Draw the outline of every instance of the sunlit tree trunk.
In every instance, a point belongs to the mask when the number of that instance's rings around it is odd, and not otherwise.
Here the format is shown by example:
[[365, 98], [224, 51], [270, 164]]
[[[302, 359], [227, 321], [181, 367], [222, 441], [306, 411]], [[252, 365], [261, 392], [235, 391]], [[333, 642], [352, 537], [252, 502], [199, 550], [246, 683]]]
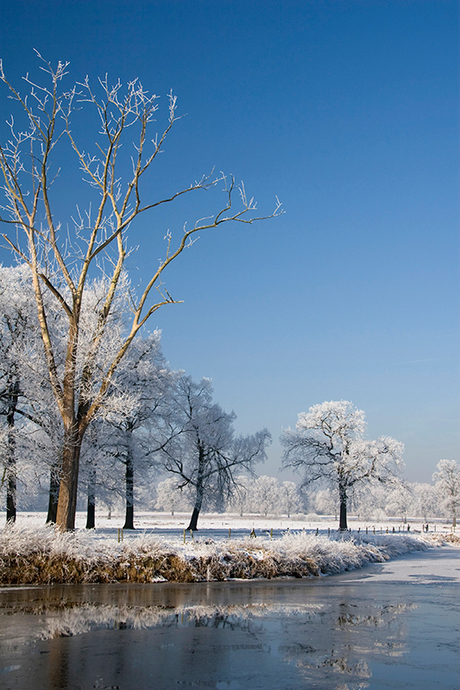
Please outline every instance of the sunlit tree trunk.
[[78, 480], [81, 446], [83, 438], [82, 434], [80, 434], [76, 422], [70, 428], [65, 431], [60, 485], [58, 505], [56, 517], [56, 523], [61, 529], [68, 530], [74, 530], [77, 501]]

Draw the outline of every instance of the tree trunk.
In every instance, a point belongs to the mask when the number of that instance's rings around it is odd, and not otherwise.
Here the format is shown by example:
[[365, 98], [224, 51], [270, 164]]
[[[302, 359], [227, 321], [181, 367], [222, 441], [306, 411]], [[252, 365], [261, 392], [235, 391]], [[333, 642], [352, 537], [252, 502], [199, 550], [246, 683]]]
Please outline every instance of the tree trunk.
[[197, 531], [197, 524], [199, 515], [201, 508], [201, 506], [199, 507], [195, 504], [190, 521], [188, 528], [187, 526], [187, 531]]
[[345, 487], [339, 486], [340, 510], [339, 531], [348, 531], [347, 522], [347, 492]]
[[16, 498], [17, 494], [16, 485], [16, 458], [15, 453], [16, 449], [15, 426], [15, 416], [19, 395], [19, 381], [16, 379], [10, 383], [8, 393], [8, 408], [6, 417], [8, 430], [7, 442], [8, 444], [8, 453], [6, 473], [7, 477], [6, 506], [6, 518], [7, 522], [16, 522]]
[[86, 529], [95, 529], [95, 493], [96, 471], [94, 467], [91, 467], [90, 472], [88, 483], [87, 504], [87, 516]]
[[80, 455], [83, 436], [78, 430], [77, 424], [75, 423], [69, 428], [65, 432], [61, 476], [58, 505], [56, 519], [56, 525], [63, 531], [75, 529], [75, 523]]
[[49, 501], [48, 506], [48, 510], [46, 522], [47, 524], [52, 523], [56, 523], [58, 501], [59, 495], [59, 483], [60, 485], [59, 467], [57, 463], [56, 463], [51, 466], [50, 473]]
[[122, 529], [134, 530], [134, 467], [133, 457], [131, 432], [128, 430], [128, 442], [125, 469], [125, 485], [126, 500], [125, 523]]
[[197, 524], [204, 497], [204, 481], [203, 476], [205, 461], [204, 451], [201, 445], [198, 444], [199, 455], [198, 464], [198, 472], [196, 486], [196, 495], [195, 504], [189, 525], [187, 528], [188, 531], [197, 531]]
[[8, 468], [7, 472], [8, 476], [6, 498], [6, 518], [7, 522], [16, 522], [16, 481], [15, 466], [14, 459], [12, 463], [10, 457], [8, 460]]

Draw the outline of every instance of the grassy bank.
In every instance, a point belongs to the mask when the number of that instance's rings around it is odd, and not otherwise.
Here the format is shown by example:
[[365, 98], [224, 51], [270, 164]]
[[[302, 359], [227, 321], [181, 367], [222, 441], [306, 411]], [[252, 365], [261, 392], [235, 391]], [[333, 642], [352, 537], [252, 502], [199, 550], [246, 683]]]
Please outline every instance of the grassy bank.
[[135, 583], [172, 582], [193, 582], [214, 580], [321, 576], [359, 568], [369, 563], [382, 562], [405, 553], [428, 548], [431, 541], [421, 536], [405, 534], [371, 535], [360, 538], [315, 536], [304, 532], [288, 533], [276, 540], [258, 538], [252, 539], [217, 540], [202, 538], [184, 543], [142, 535], [120, 544], [114, 539], [99, 539], [89, 532], [59, 533], [51, 527], [32, 527], [8, 526], [0, 532], [0, 584], [50, 584], [131, 582]]

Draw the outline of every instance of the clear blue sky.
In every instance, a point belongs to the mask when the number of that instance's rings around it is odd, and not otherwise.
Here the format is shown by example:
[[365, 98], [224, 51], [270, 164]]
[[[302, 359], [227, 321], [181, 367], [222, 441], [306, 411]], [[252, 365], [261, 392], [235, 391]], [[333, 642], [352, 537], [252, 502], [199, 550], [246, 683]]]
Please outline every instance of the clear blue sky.
[[[276, 475], [280, 462], [280, 429], [296, 423], [298, 413], [323, 400], [347, 399], [366, 411], [370, 438], [388, 434], [405, 443], [408, 479], [429, 482], [439, 458], [459, 459], [458, 91], [458, 4], [455, 0], [231, 1], [121, 1], [63, 2], [2, 0], [1, 54], [7, 74], [15, 81], [28, 70], [37, 75], [36, 47], [49, 61], [70, 60], [69, 81], [105, 75], [123, 79], [139, 76], [145, 86], [162, 97], [158, 120], [166, 115], [166, 95], [172, 88], [178, 97], [179, 113], [188, 113], [173, 130], [147, 196], [161, 189], [173, 191], [215, 168], [242, 179], [263, 212], [271, 212], [277, 194], [287, 211], [282, 217], [254, 227], [228, 227], [202, 237], [167, 275], [168, 290], [186, 303], [160, 311], [150, 326], [163, 328], [163, 349], [171, 364], [198, 378], [205, 375], [213, 379], [216, 401], [237, 413], [237, 430], [249, 434], [267, 425], [274, 438], [268, 464], [259, 471]], [[207, 194], [191, 204], [181, 203], [132, 228], [132, 243], [141, 245], [131, 261], [134, 283], [143, 282], [160, 255], [165, 229], [180, 234], [184, 221], [193, 222], [217, 202]], [[9, 113], [2, 96], [2, 113]], [[3, 250], [3, 263], [12, 260]]]

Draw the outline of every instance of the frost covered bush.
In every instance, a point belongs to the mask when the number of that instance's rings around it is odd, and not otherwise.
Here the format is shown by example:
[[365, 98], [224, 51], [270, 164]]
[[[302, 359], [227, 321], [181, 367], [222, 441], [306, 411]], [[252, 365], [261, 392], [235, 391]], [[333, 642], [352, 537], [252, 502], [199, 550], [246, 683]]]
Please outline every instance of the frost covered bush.
[[65, 533], [55, 531], [53, 527], [25, 528], [9, 525], [0, 534], [0, 584], [11, 584], [125, 582], [149, 583], [163, 581], [188, 582], [216, 580], [314, 576], [337, 573], [358, 568], [373, 562], [381, 562], [410, 551], [426, 549], [429, 543], [421, 537], [406, 535], [369, 536], [363, 539], [341, 538], [336, 539], [304, 533], [286, 533], [281, 539], [271, 541], [263, 538], [215, 541], [208, 539], [199, 539], [185, 544], [153, 538], [145, 535], [120, 544], [114, 539], [99, 540], [87, 532]]

